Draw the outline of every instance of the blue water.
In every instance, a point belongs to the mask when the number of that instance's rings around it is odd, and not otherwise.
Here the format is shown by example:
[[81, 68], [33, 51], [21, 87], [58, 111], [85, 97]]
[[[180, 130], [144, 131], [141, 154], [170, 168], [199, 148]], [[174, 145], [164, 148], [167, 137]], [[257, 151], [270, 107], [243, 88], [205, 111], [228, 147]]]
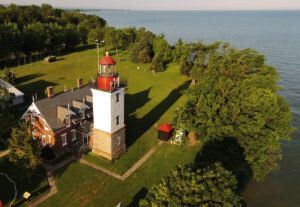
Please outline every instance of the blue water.
[[206, 43], [211, 43], [217, 40], [229, 42], [233, 46], [240, 49], [249, 47], [257, 50], [266, 56], [267, 63], [276, 67], [280, 75], [280, 79], [279, 84], [282, 88], [279, 93], [285, 97], [292, 107], [293, 117], [293, 125], [297, 130], [292, 137], [292, 141], [283, 143], [283, 160], [279, 162], [279, 167], [270, 174], [263, 183], [250, 182], [244, 193], [244, 197], [250, 207], [282, 207], [287, 207], [300, 206], [300, 107], [300, 11], [100, 11], [95, 13], [107, 20], [108, 24], [120, 28], [132, 26], [139, 27], [143, 27], [157, 34], [164, 33], [168, 41], [173, 45], [180, 37], [186, 42], [202, 40]]

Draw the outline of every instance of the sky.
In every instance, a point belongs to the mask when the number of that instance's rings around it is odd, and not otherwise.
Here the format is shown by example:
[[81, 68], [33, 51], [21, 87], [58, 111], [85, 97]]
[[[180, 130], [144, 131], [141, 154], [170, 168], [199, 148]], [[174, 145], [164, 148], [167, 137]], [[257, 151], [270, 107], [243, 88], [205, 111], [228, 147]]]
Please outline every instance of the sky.
[[293, 9], [300, 10], [300, 0], [42, 0], [0, 0], [0, 4], [9, 4], [13, 3], [19, 5], [30, 5], [32, 4], [41, 5], [41, 3], [45, 3], [50, 4], [54, 7], [67, 8], [81, 8], [104, 9], [119, 9], [142, 10], [288, 10]]

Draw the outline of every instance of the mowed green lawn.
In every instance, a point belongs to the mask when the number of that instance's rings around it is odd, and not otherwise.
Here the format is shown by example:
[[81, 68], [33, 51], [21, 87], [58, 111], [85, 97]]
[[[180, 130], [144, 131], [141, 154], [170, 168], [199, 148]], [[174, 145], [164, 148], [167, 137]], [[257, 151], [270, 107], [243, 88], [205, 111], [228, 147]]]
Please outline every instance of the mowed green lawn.
[[95, 170], [87, 166], [74, 162], [56, 172], [55, 176], [58, 189], [58, 193], [40, 205], [43, 207], [61, 206], [68, 207], [78, 206], [99, 207], [115, 207], [120, 201], [126, 206], [137, 207], [139, 198], [147, 193], [147, 191], [154, 183], [158, 183], [161, 177], [166, 176], [170, 173], [170, 170], [180, 163], [189, 163], [194, 159], [196, 152], [200, 151], [200, 146], [189, 147], [185, 152], [180, 151], [177, 147], [167, 144], [163, 144], [141, 167], [123, 182], [116, 179], [101, 172]]
[[[90, 153], [82, 157], [86, 159], [121, 175], [125, 172], [148, 151], [157, 144], [157, 128], [166, 121], [171, 122], [174, 110], [182, 103], [183, 105], [185, 98], [180, 92], [189, 86], [189, 80], [181, 76], [180, 77], [178, 65], [170, 64], [165, 72], [153, 74], [149, 69], [151, 64], [135, 64], [128, 60], [128, 54], [125, 52], [121, 52], [120, 56], [124, 61], [117, 63], [117, 69], [121, 79], [126, 79], [128, 83], [125, 99], [126, 141], [128, 151], [118, 160], [112, 163], [105, 159], [96, 156]], [[197, 152], [201, 149], [201, 146], [188, 147], [184, 153], [177, 147], [169, 144], [165, 144], [160, 147], [146, 163], [126, 180], [123, 182], [83, 165], [77, 163], [73, 163], [55, 174], [59, 192], [41, 206], [51, 206], [55, 203], [56, 206], [115, 206], [120, 201], [127, 205], [133, 201], [137, 201], [139, 197], [145, 194], [147, 188], [158, 182], [161, 177], [165, 176], [177, 165], [183, 163], [188, 163], [193, 161]], [[45, 97], [45, 90], [47, 86], [54, 86], [55, 93], [63, 92], [65, 86], [69, 89], [76, 87], [76, 79], [81, 76], [84, 80], [84, 83], [88, 83], [91, 79], [91, 77], [96, 78], [97, 68], [97, 54], [96, 49], [91, 49], [73, 53], [64, 56], [58, 57], [58, 61], [48, 64], [41, 62], [21, 66], [17, 68], [12, 69], [16, 71], [17, 79], [17, 87], [29, 96], [37, 93], [39, 97]], [[105, 52], [101, 51], [100, 59]], [[140, 70], [136, 69], [140, 65]]]

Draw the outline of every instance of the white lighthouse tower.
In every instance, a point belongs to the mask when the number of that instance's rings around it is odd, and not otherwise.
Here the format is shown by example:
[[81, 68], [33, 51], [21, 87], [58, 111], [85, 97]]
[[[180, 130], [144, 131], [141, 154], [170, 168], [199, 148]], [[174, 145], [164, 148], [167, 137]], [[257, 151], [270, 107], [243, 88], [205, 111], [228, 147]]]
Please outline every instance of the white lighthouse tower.
[[121, 87], [118, 75], [116, 71], [116, 63], [113, 58], [109, 56], [108, 51], [105, 56], [100, 60], [98, 69], [97, 86], [96, 88], [92, 89], [93, 99], [94, 128], [93, 133], [93, 143], [92, 152], [99, 155], [111, 160], [117, 158], [126, 151], [125, 136], [124, 111], [124, 94], [125, 88]]

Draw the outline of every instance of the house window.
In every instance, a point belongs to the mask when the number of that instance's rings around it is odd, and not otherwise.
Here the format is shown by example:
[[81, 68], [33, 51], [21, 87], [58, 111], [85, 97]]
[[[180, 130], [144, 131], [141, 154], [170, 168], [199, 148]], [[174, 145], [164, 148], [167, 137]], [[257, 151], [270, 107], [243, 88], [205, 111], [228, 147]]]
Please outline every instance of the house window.
[[119, 135], [117, 138], [117, 145], [120, 146], [121, 142], [121, 137]]
[[116, 125], [119, 125], [119, 116], [117, 116], [116, 119]]
[[32, 132], [32, 137], [35, 141], [36, 137], [36, 131], [34, 129]]
[[47, 123], [45, 121], [44, 125], [44, 129], [48, 131], [49, 129]]
[[51, 135], [48, 135], [48, 140], [49, 138], [48, 142], [49, 140], [49, 145], [51, 148], [52, 144]]
[[67, 141], [66, 134], [62, 134], [61, 136], [62, 140], [62, 146], [66, 146], [67, 145]]
[[31, 124], [35, 125], [33, 124], [35, 124], [34, 116], [32, 115], [30, 115], [30, 120]]
[[85, 112], [83, 111], [81, 111], [81, 119], [85, 119]]
[[73, 130], [71, 131], [72, 135], [72, 141], [76, 140], [76, 130]]
[[70, 116], [68, 116], [65, 118], [66, 126], [66, 127], [70, 127], [71, 123], [70, 122]]
[[44, 135], [42, 135], [42, 145], [45, 146], [46, 144], [46, 136]]
[[82, 133], [83, 140], [83, 144], [86, 145], [88, 144], [88, 137], [86, 133]]
[[119, 93], [117, 93], [116, 96], [116, 102], [119, 102]]

